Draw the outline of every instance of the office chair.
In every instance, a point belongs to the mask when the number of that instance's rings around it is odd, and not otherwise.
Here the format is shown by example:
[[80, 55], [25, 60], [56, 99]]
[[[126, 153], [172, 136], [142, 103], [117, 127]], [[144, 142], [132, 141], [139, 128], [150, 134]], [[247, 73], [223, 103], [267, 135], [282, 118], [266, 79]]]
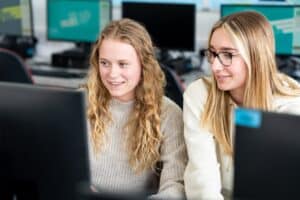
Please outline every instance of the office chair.
[[183, 92], [185, 88], [183, 84], [180, 79], [179, 75], [172, 69], [166, 65], [160, 63], [162, 69], [165, 74], [166, 82], [165, 92], [166, 96], [170, 98], [171, 99], [182, 108], [183, 106]]
[[12, 82], [25, 83], [32, 84], [34, 83], [32, 77], [30, 69], [27, 67], [25, 62], [19, 55], [14, 52], [7, 49], [1, 48], [0, 49], [0, 64], [1, 62], [0, 71], [0, 81]]

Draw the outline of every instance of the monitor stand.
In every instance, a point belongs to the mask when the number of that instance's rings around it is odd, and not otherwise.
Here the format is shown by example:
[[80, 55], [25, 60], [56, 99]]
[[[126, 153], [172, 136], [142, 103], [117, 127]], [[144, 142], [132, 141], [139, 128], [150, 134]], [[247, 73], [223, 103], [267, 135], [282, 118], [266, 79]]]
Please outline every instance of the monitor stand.
[[58, 67], [67, 68], [72, 68], [87, 69], [89, 66], [89, 59], [91, 48], [91, 44], [89, 43], [77, 43], [75, 48], [70, 49], [62, 51], [63, 52], [53, 53], [51, 57], [51, 65]]

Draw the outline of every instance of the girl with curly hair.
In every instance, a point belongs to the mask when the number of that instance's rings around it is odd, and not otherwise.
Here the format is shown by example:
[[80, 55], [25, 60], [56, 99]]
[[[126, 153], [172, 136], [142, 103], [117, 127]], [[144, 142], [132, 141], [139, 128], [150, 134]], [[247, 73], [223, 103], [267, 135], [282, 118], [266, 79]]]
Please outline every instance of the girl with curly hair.
[[183, 125], [181, 109], [173, 102], [164, 95], [165, 76], [155, 56], [153, 45], [149, 34], [141, 24], [130, 19], [122, 19], [113, 21], [105, 27], [93, 48], [90, 59], [91, 66], [86, 87], [87, 91], [88, 107], [87, 113], [90, 126], [90, 155], [92, 183], [100, 190], [111, 192], [124, 192], [129, 193], [152, 192], [149, 197], [155, 199], [185, 199], [183, 181], [183, 174], [187, 159], [185, 145], [183, 137]]

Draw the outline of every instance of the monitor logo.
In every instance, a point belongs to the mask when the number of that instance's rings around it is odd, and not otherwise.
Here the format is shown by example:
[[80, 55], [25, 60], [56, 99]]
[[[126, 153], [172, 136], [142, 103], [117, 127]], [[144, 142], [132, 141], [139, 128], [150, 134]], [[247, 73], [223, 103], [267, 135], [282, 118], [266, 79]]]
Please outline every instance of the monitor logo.
[[91, 18], [91, 13], [87, 10], [85, 10], [78, 13], [74, 12], [69, 13], [68, 18], [61, 21], [61, 23], [60, 23], [62, 28], [74, 27], [79, 26], [79, 25], [88, 23]]

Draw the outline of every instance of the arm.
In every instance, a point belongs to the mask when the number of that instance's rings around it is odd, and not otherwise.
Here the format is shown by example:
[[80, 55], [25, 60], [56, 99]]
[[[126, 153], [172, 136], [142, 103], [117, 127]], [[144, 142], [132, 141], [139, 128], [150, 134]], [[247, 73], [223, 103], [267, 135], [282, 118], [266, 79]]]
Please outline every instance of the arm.
[[207, 96], [207, 90], [202, 80], [198, 80], [190, 85], [184, 94], [184, 106], [183, 110], [184, 130], [184, 135], [188, 153], [189, 160], [184, 174], [185, 188], [186, 194], [188, 199], [196, 200], [197, 199], [223, 199], [221, 192], [222, 185], [221, 187], [220, 169], [217, 157], [215, 142], [212, 134], [206, 130], [200, 127], [200, 119], [202, 111], [203, 111]]
[[159, 190], [157, 194], [151, 196], [150, 199], [161, 199], [170, 200], [174, 199], [178, 200], [185, 199], [184, 187], [183, 182], [183, 175], [187, 160], [186, 149], [185, 142], [184, 144], [183, 129], [182, 112], [179, 107], [169, 100], [166, 100], [167, 104], [163, 110], [163, 114], [162, 129], [164, 137], [161, 147], [160, 151], [161, 155], [162, 168], [160, 176]]
[[290, 97], [290, 99], [282, 100], [281, 101], [277, 107], [276, 110], [279, 112], [291, 114], [300, 115], [300, 97]]

